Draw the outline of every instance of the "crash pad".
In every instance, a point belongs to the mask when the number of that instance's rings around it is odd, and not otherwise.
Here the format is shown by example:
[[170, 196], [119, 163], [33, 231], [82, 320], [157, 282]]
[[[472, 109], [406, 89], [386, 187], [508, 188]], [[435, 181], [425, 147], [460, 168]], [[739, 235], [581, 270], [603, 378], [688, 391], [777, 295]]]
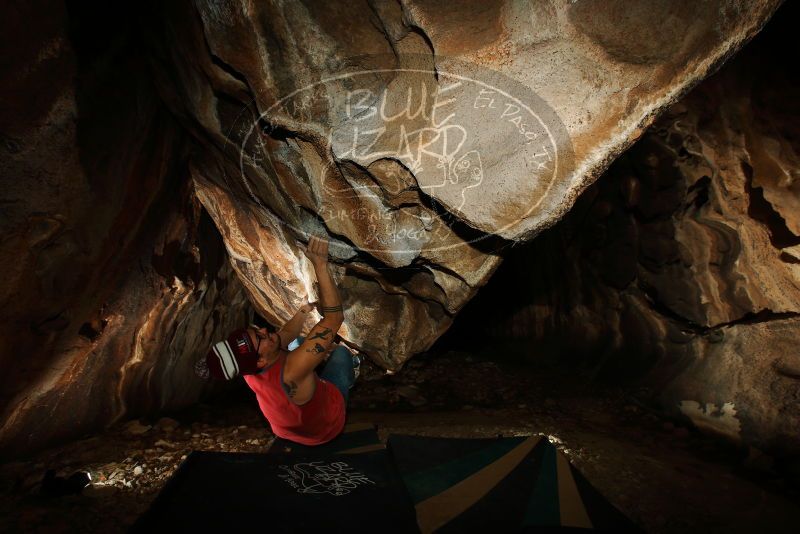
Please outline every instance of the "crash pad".
[[542, 436], [534, 436], [490, 439], [462, 439], [393, 435], [388, 439], [388, 446], [416, 509], [418, 524], [422, 532], [538, 532], [554, 530], [596, 530], [620, 532], [632, 532], [640, 530], [601, 495], [555, 446]]

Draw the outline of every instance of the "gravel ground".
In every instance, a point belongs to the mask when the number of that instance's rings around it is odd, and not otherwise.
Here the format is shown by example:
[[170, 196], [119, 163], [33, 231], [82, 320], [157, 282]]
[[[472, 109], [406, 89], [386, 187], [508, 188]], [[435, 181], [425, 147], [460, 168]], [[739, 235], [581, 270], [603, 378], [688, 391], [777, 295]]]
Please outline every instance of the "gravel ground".
[[[417, 357], [398, 375], [388, 375], [367, 363], [351, 396], [349, 421], [376, 423], [382, 440], [392, 433], [456, 437], [477, 437], [539, 433], [548, 436], [607, 498], [649, 532], [751, 532], [756, 529], [772, 532], [794, 532], [800, 521], [798, 482], [770, 457], [717, 441], [675, 422], [663, 420], [644, 406], [631, 392], [583, 383], [578, 378], [545, 368], [521, 367], [468, 354], [452, 352], [443, 355]], [[193, 450], [264, 452], [274, 439], [245, 387], [235, 394], [167, 417], [125, 422], [95, 436], [42, 452], [25, 460], [0, 464], [0, 532], [123, 532], [143, 512], [186, 455]], [[41, 484], [47, 470], [65, 479], [77, 471], [89, 472], [93, 483], [79, 494], [58, 496], [59, 483]]]

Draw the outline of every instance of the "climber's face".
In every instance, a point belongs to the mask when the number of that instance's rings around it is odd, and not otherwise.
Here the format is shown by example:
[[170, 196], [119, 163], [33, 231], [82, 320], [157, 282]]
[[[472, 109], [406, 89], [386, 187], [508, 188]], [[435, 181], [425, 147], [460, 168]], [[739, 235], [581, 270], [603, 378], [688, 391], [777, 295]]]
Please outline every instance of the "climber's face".
[[254, 347], [259, 356], [257, 366], [262, 368], [272, 362], [277, 357], [280, 347], [280, 338], [276, 333], [265, 327], [261, 328], [255, 328], [251, 327], [247, 329]]

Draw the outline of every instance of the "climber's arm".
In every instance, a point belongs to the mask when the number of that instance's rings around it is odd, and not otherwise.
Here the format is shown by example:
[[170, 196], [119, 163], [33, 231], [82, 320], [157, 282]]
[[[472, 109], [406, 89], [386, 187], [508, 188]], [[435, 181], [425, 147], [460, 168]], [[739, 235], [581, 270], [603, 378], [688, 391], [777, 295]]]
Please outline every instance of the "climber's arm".
[[284, 372], [284, 377], [288, 375], [298, 382], [311, 375], [316, 367], [325, 357], [329, 351], [344, 318], [339, 294], [334, 281], [328, 269], [328, 241], [311, 236], [306, 253], [315, 270], [320, 291], [320, 301], [316, 307], [324, 316], [311, 330], [304, 341], [289, 357]]
[[308, 314], [314, 309], [314, 304], [304, 303], [298, 310], [291, 319], [284, 324], [277, 332], [281, 341], [281, 348], [288, 349], [289, 344], [300, 335], [302, 328], [308, 318]]
[[323, 321], [336, 332], [343, 322], [343, 309], [338, 290], [328, 268], [328, 241], [311, 236], [306, 253], [314, 268], [320, 291], [320, 301], [317, 308], [323, 316]]

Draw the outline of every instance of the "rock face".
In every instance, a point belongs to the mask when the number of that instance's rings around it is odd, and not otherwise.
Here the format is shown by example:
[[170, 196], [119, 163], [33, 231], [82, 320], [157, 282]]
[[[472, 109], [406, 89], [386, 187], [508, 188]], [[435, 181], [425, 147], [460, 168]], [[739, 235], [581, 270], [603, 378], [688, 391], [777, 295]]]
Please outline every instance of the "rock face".
[[[535, 237], [568, 212], [581, 192], [670, 104], [704, 78], [755, 34], [778, 6], [779, 0], [548, 2], [271, 2], [180, 0], [103, 6], [16, 1], [2, 22], [5, 48], [14, 51], [2, 65], [2, 197], [0, 369], [0, 451], [17, 453], [136, 414], [193, 403], [207, 388], [190, 370], [211, 342], [245, 321], [251, 305], [275, 324], [288, 318], [304, 298], [315, 297], [314, 280], [299, 245], [313, 232], [331, 238], [335, 273], [349, 311], [341, 335], [387, 369], [398, 369], [412, 355], [429, 347], [502, 262], [500, 250]], [[633, 374], [663, 366], [652, 378], [690, 416], [739, 421], [741, 432], [751, 432], [759, 412], [777, 437], [797, 422], [788, 407], [778, 419], [767, 403], [751, 410], [766, 387], [788, 400], [798, 364], [784, 355], [745, 362], [732, 356], [759, 341], [785, 347], [793, 339], [798, 253], [793, 126], [766, 111], [747, 116], [747, 101], [758, 103], [756, 84], [734, 98], [706, 91], [672, 113], [589, 195], [581, 208], [566, 223], [580, 237], [547, 260], [570, 291], [562, 327], [586, 346], [607, 346], [606, 357], [628, 348], [641, 356], [623, 369]], [[711, 360], [742, 371], [710, 395], [700, 396], [690, 380], [710, 384]], [[594, 284], [569, 288], [564, 273]], [[587, 253], [594, 263], [590, 269], [572, 263]], [[676, 346], [680, 357], [662, 358]], [[730, 344], [711, 345], [723, 334]], [[535, 244], [547, 251], [548, 236]]]
[[[777, 61], [779, 51], [789, 50], [794, 39], [792, 17], [782, 13], [736, 58], [668, 111], [579, 199], [571, 213], [555, 227], [539, 236], [529, 247], [514, 252], [478, 298], [464, 312], [457, 332], [475, 331], [528, 346], [534, 356], [552, 355], [583, 363], [588, 372], [641, 380], [664, 410], [678, 417], [688, 417], [697, 426], [779, 454], [800, 454], [800, 381], [800, 360], [796, 348], [800, 339], [800, 251], [797, 203], [800, 199], [800, 109], [797, 105], [798, 73], [781, 68], [783, 60], [796, 61], [797, 55]], [[495, 322], [481, 311], [496, 308]]]
[[499, 247], [529, 239], [564, 216], [578, 196], [643, 130], [659, 112], [714, 69], [759, 30], [779, 4], [778, 0], [705, 2], [654, 0], [643, 2], [493, 2], [371, 1], [360, 4], [329, 2], [200, 2], [167, 2], [147, 19], [161, 25], [149, 29], [158, 86], [164, 99], [199, 143], [192, 156], [192, 175], [199, 197], [222, 233], [234, 267], [259, 312], [276, 323], [287, 319], [306, 296], [314, 297], [312, 274], [297, 244], [313, 232], [331, 238], [336, 272], [348, 309], [342, 338], [363, 350], [385, 368], [396, 369], [413, 354], [428, 348], [499, 265]]
[[15, 46], [2, 65], [1, 132], [2, 203], [0, 361], [0, 456], [25, 453], [54, 441], [74, 437], [123, 417], [183, 406], [196, 401], [209, 387], [193, 374], [192, 364], [213, 340], [244, 320], [249, 307], [240, 283], [225, 259], [224, 247], [213, 224], [194, 197], [185, 164], [186, 136], [162, 106], [147, 73], [147, 61], [134, 46], [127, 12], [116, 19], [106, 12], [76, 7], [71, 13], [53, 2], [16, 2], [3, 19], [3, 38]]

